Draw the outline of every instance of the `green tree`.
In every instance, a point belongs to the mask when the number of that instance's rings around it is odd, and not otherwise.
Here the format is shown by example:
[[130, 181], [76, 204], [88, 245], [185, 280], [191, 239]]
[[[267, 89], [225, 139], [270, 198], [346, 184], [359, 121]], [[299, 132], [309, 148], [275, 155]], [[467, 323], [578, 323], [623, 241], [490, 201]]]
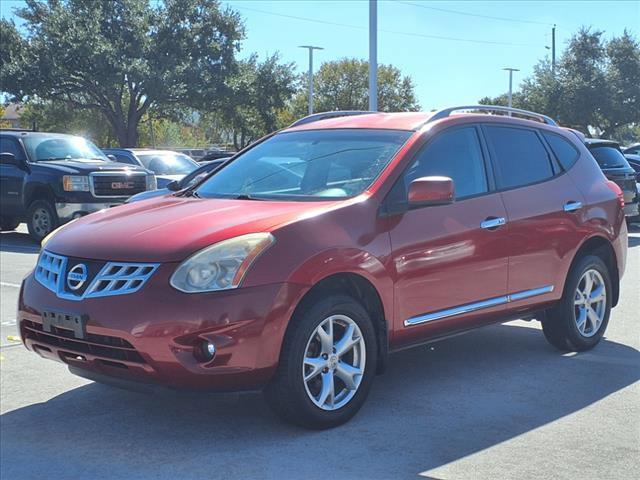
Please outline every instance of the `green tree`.
[[216, 113], [204, 114], [203, 123], [209, 135], [221, 137], [228, 137], [237, 149], [242, 148], [258, 138], [281, 127], [278, 114], [284, 109], [296, 90], [297, 82], [293, 64], [279, 64], [279, 57], [276, 53], [260, 63], [254, 53], [248, 60], [240, 62], [238, 73], [229, 79], [228, 87], [231, 94], [224, 100], [222, 107]]
[[177, 107], [214, 108], [227, 94], [227, 81], [237, 70], [235, 54], [244, 35], [244, 28], [238, 14], [229, 9], [222, 9], [218, 0], [50, 0], [26, 0], [26, 7], [17, 10], [17, 14], [25, 23], [26, 34], [21, 34], [12, 21], [0, 20], [0, 82], [3, 90], [21, 100], [37, 97], [44, 101], [62, 101], [74, 108], [99, 112], [107, 120], [121, 146], [135, 146], [138, 142], [138, 127], [145, 114], [151, 109], [160, 113]]
[[[344, 59], [335, 61], [323, 63], [318, 71], [314, 76], [314, 110], [318, 112], [340, 110], [368, 110], [368, 75], [369, 65], [367, 61], [356, 59]], [[417, 111], [420, 107], [416, 99], [413, 82], [410, 77], [402, 75], [399, 69], [390, 65], [378, 65], [378, 109], [385, 112], [396, 111]], [[295, 117], [300, 117], [306, 115], [307, 109], [307, 81], [304, 77], [302, 87], [292, 102], [291, 109]]]
[[[577, 128], [585, 133], [593, 132], [604, 138], [610, 138], [632, 125], [640, 123], [640, 43], [626, 31], [621, 36], [605, 42], [602, 32], [583, 28], [572, 37], [559, 61], [554, 76], [548, 61], [541, 61], [534, 69], [533, 75], [524, 81], [520, 90], [513, 95], [513, 106], [543, 113], [557, 119], [561, 124]], [[504, 94], [494, 98], [483, 97], [479, 103], [506, 105], [508, 97]]]

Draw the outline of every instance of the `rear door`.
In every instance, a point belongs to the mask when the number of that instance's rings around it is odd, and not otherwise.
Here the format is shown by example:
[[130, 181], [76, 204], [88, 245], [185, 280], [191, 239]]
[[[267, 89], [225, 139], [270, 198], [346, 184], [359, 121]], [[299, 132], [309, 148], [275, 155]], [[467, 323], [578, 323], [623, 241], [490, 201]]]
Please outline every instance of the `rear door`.
[[[561, 296], [566, 271], [572, 259], [572, 255], [584, 236], [580, 232], [583, 196], [564, 170], [549, 144], [537, 129], [491, 124], [482, 127], [490, 152], [496, 176], [497, 187], [501, 192], [507, 214], [509, 269], [508, 291], [510, 308], [518, 309]], [[562, 154], [568, 169], [578, 156], [578, 152], [565, 140], [557, 136], [569, 149]], [[571, 159], [571, 151], [575, 151], [575, 159]]]
[[[395, 343], [400, 344], [415, 343], [425, 338], [467, 328], [505, 309], [505, 297], [507, 285], [507, 232], [500, 219], [504, 220], [506, 213], [499, 193], [493, 192], [486, 154], [481, 145], [478, 126], [465, 126], [448, 129], [438, 134], [421, 149], [386, 198], [393, 212], [395, 204], [406, 205], [404, 212], [387, 218], [392, 248], [387, 268], [395, 274]], [[452, 204], [418, 208], [406, 210], [408, 184], [417, 177], [441, 175], [454, 179], [455, 200]]]

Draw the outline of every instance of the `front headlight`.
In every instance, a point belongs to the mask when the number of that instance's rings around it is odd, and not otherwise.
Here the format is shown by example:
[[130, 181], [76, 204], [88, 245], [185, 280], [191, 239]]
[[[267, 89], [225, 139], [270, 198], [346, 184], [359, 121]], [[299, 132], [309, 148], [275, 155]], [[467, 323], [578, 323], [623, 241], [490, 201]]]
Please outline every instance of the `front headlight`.
[[63, 189], [66, 191], [89, 191], [89, 176], [69, 175], [63, 175]]
[[209, 292], [237, 288], [254, 260], [276, 241], [270, 233], [253, 233], [232, 238], [212, 245], [196, 253], [180, 264], [170, 279], [170, 284], [178, 290], [187, 293]]
[[157, 185], [157, 180], [155, 175], [151, 174], [152, 175], [147, 175], [146, 180], [146, 190], [155, 190], [158, 188]]

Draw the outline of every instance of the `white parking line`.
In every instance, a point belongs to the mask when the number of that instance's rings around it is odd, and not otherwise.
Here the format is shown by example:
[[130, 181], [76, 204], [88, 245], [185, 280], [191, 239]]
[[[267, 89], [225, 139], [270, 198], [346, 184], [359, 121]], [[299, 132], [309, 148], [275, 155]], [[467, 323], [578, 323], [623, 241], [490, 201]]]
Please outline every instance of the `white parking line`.
[[0, 286], [3, 286], [13, 288], [20, 288], [20, 286], [19, 284], [15, 284], [13, 283], [0, 281]]

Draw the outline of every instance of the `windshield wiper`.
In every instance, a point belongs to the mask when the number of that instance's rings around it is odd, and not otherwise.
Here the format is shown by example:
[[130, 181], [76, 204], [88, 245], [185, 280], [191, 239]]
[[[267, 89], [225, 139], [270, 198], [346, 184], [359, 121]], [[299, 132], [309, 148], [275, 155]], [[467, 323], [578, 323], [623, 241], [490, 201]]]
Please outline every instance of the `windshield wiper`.
[[201, 198], [197, 191], [193, 190], [186, 190], [183, 192], [177, 192], [179, 195], [180, 196], [188, 197]]
[[241, 194], [234, 197], [233, 198], [233, 199], [238, 200], [247, 200], [262, 201], [265, 199], [254, 197], [248, 194]]

